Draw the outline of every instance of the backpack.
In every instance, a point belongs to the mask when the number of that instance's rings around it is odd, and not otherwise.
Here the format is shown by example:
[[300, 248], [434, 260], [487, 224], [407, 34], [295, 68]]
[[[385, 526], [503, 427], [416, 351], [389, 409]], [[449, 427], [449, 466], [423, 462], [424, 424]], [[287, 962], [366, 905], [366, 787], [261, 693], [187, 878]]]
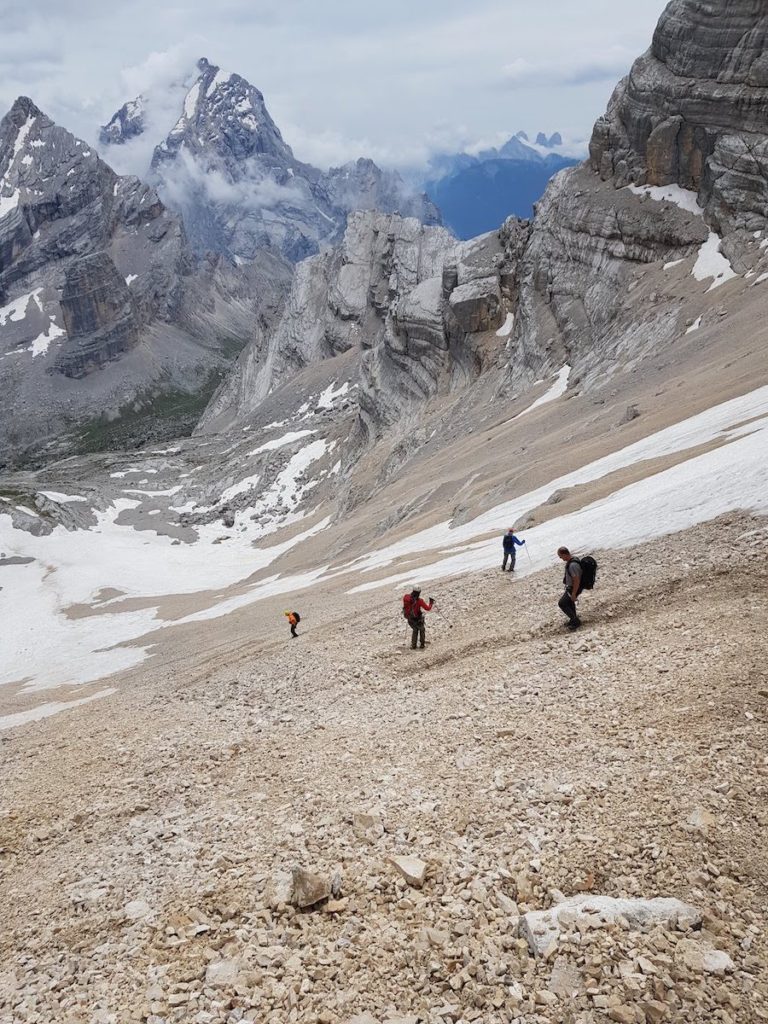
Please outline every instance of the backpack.
[[295, 611], [292, 614], [296, 620], [296, 624], [297, 624], [301, 621], [301, 617], [299, 613]]
[[413, 601], [412, 595], [409, 593], [403, 597], [403, 615], [409, 622], [413, 619], [418, 618], [421, 612], [414, 609], [414, 603], [419, 603]]
[[581, 558], [572, 557], [567, 564], [563, 582], [567, 587], [569, 584], [569, 579], [567, 571], [568, 566], [575, 562], [581, 567], [581, 581], [579, 593], [585, 590], [592, 590], [595, 586], [598, 567], [597, 563], [594, 557], [588, 555]]
[[589, 555], [579, 559], [581, 565], [582, 573], [582, 589], [587, 590], [592, 590], [595, 586], [598, 568], [595, 558]]

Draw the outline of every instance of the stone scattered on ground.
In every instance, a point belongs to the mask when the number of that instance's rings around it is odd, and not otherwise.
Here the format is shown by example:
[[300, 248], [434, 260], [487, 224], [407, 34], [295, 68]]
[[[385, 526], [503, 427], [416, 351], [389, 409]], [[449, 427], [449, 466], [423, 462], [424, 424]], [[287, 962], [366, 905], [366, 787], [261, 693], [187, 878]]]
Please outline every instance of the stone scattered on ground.
[[455, 629], [430, 621], [427, 651], [413, 656], [390, 594], [307, 635], [302, 644], [274, 640], [254, 653], [252, 635], [234, 636], [203, 665], [179, 662], [110, 698], [3, 734], [0, 820], [0, 1021], [4, 1024], [604, 1024], [760, 1024], [768, 1021], [768, 914], [766, 907], [768, 795], [767, 669], [765, 524], [742, 514], [634, 550], [600, 553], [600, 587], [582, 602], [583, 631], [573, 637], [563, 631], [555, 605], [561, 575], [556, 569], [513, 582], [489, 572], [435, 586]]

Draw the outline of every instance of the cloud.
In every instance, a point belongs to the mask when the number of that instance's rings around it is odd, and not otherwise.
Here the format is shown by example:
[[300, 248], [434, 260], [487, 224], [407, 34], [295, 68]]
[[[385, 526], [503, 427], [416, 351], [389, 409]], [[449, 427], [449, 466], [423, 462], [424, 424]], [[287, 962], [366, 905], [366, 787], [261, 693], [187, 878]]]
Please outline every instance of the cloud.
[[552, 0], [535, 6], [523, 0], [389, 0], [384, 6], [341, 0], [325, 4], [310, 0], [175, 0], [166, 6], [154, 0], [134, 0], [129, 4], [106, 4], [101, 0], [36, 0], [32, 5], [0, 0], [11, 11], [1, 18], [0, 52], [13, 53], [12, 43], [1, 44], [15, 30], [14, 42], [33, 41], [30, 48], [60, 59], [60, 64], [35, 62], [32, 53], [21, 49], [17, 67], [5, 65], [0, 80], [0, 103], [8, 106], [20, 92], [29, 95], [58, 122], [90, 141], [123, 102], [149, 90], [173, 100], [157, 117], [157, 137], [125, 155], [134, 170], [148, 161], [150, 147], [167, 132], [170, 108], [176, 113], [175, 83], [185, 61], [202, 56], [243, 75], [264, 93], [271, 113], [300, 158], [328, 166], [368, 153], [387, 166], [423, 161], [425, 152], [511, 134], [521, 128], [585, 137], [607, 102], [615, 81], [646, 48], [666, 0], [635, 0], [629, 5], [609, 0]]
[[615, 82], [628, 72], [636, 55], [622, 48], [615, 48], [608, 53], [588, 59], [542, 60], [533, 60], [522, 57], [517, 57], [503, 67], [501, 77], [504, 82], [511, 86], [528, 85], [573, 86], [604, 82]]
[[184, 97], [197, 74], [196, 63], [198, 52], [197, 39], [176, 45], [164, 51], [154, 51], [138, 64], [123, 68], [120, 73], [121, 93], [127, 101], [142, 96], [145, 129], [142, 134], [119, 145], [99, 146], [100, 156], [119, 173], [145, 177], [149, 170], [155, 146], [165, 138], [178, 119], [183, 106]]
[[174, 161], [163, 165], [159, 172], [160, 181], [158, 188], [163, 200], [173, 207], [181, 210], [193, 200], [199, 205], [201, 195], [204, 202], [216, 205], [237, 206], [239, 210], [258, 212], [274, 207], [281, 203], [301, 207], [307, 204], [309, 197], [302, 192], [298, 184], [282, 185], [267, 176], [255, 165], [247, 161], [238, 166], [244, 178], [235, 182], [228, 179], [220, 169], [205, 167], [191, 154], [182, 148]]

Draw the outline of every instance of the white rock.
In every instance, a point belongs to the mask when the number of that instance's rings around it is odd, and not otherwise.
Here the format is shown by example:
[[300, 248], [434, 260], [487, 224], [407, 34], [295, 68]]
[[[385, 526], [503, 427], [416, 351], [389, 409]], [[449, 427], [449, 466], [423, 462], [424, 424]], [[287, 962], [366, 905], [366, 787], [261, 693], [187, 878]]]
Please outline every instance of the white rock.
[[703, 968], [706, 973], [721, 975], [727, 973], [731, 973], [736, 970], [736, 966], [733, 960], [726, 952], [721, 950], [712, 949], [705, 951], [703, 958]]
[[688, 818], [688, 824], [692, 827], [701, 831], [705, 831], [711, 826], [717, 823], [714, 815], [703, 807], [696, 807], [691, 813]]
[[207, 969], [205, 978], [206, 984], [212, 987], [225, 987], [234, 983], [239, 972], [239, 965], [237, 961], [229, 959], [216, 961], [210, 964]]
[[279, 870], [274, 872], [268, 881], [265, 890], [265, 901], [267, 905], [273, 909], [282, 904], [287, 904], [291, 902], [293, 891], [293, 881], [291, 873], [283, 870]]
[[416, 857], [393, 855], [387, 859], [402, 875], [410, 885], [419, 888], [423, 885], [426, 877], [426, 872], [428, 867], [427, 863]]
[[716, 949], [699, 941], [686, 939], [679, 942], [676, 951], [676, 958], [689, 970], [697, 974], [706, 973], [721, 975], [735, 971], [735, 964], [731, 958], [726, 952]]
[[564, 956], [558, 956], [553, 965], [549, 986], [549, 990], [562, 999], [571, 999], [580, 993], [583, 987], [582, 975], [578, 967], [570, 963]]
[[700, 923], [702, 914], [693, 907], [673, 898], [637, 899], [623, 899], [604, 896], [580, 895], [569, 898], [549, 910], [529, 912], [522, 917], [520, 924], [520, 934], [528, 943], [531, 952], [538, 956], [543, 956], [558, 942], [562, 926], [560, 915], [564, 912], [575, 912], [577, 924], [584, 926], [603, 927], [614, 923], [620, 918], [625, 919], [631, 928], [642, 929], [657, 925], [691, 927]]
[[134, 921], [142, 920], [151, 915], [152, 911], [151, 907], [144, 900], [134, 900], [125, 905], [124, 910], [125, 917], [129, 920]]

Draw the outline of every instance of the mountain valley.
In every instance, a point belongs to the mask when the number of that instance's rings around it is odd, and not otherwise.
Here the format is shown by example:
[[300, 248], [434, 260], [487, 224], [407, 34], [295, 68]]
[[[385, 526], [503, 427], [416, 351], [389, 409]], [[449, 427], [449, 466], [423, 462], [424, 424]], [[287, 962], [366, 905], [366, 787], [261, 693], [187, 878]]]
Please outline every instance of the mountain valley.
[[[768, 1019], [765, 876], [768, 692], [764, 561], [768, 507], [768, 121], [768, 18], [753, 0], [671, 0], [653, 37], [596, 122], [586, 162], [557, 169], [529, 218], [506, 207], [489, 230], [465, 239], [446, 206], [366, 159], [324, 172], [295, 158], [254, 85], [201, 59], [176, 126], [156, 142], [145, 180], [112, 171], [108, 156], [147, 132], [146, 97], [130, 101], [104, 126], [97, 152], [21, 97], [0, 124], [0, 593], [4, 628], [0, 682], [2, 945], [0, 1021], [75, 1024], [472, 1024], [757, 1024]], [[541, 134], [440, 168], [444, 183], [527, 161], [541, 174], [561, 160], [562, 139]], [[566, 634], [559, 610], [562, 544], [598, 559], [598, 586], [578, 600], [583, 629]], [[414, 585], [437, 598], [423, 651], [411, 651], [401, 596]], [[501, 535], [512, 527], [524, 541], [513, 574], [501, 574]], [[289, 635], [285, 610], [299, 611], [298, 640]]]

